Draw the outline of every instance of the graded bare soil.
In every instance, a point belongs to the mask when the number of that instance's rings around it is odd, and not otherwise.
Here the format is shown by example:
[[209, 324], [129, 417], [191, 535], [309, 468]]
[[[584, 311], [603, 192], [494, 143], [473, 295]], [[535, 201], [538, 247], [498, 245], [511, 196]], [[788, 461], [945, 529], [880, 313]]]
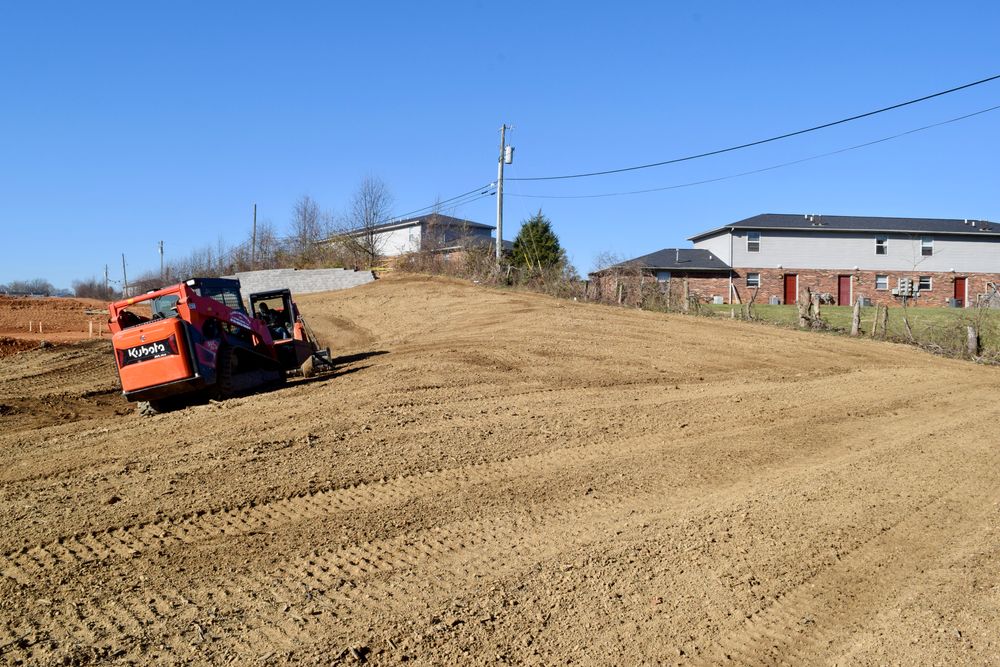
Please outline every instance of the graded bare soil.
[[998, 658], [1000, 597], [1000, 457], [996, 444], [998, 370], [930, 356], [912, 348], [714, 320], [646, 313], [491, 290], [445, 280], [394, 277], [357, 289], [300, 298], [302, 312], [338, 355], [338, 373], [290, 383], [281, 390], [140, 419], [119, 396], [107, 341], [19, 352], [0, 364], [0, 663], [267, 664], [718, 664], [835, 664], [992, 663]]
[[[39, 298], [0, 296], [0, 337], [39, 342], [40, 340], [66, 342], [90, 338], [91, 327], [95, 338], [100, 333], [108, 335], [107, 303], [94, 299], [49, 297]], [[3, 356], [4, 346], [0, 345], [0, 356]]]

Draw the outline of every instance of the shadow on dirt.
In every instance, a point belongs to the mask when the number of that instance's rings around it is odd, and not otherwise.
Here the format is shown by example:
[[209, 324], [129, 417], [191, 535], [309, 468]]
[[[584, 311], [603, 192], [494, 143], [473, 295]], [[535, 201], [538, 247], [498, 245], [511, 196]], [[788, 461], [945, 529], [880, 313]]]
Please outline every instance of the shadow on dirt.
[[[289, 386], [299, 386], [304, 384], [308, 384], [316, 382], [323, 382], [341, 377], [342, 376], [361, 371], [370, 368], [370, 365], [364, 365], [341, 370], [339, 369], [332, 372], [325, 372], [309, 378], [294, 378], [289, 380]], [[275, 389], [280, 391], [281, 387], [275, 387]]]
[[388, 354], [389, 352], [385, 350], [375, 350], [349, 355], [345, 355], [333, 358], [332, 362], [335, 366], [352, 363], [365, 360], [377, 356]]

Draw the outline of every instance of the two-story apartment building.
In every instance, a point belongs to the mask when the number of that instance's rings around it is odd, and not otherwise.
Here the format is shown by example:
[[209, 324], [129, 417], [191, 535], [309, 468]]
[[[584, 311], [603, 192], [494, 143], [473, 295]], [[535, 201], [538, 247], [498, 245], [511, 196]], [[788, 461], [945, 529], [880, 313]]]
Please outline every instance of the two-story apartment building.
[[[664, 282], [682, 275], [689, 293], [703, 300], [742, 303], [754, 297], [758, 303], [795, 303], [800, 286], [830, 296], [835, 303], [848, 306], [861, 297], [880, 304], [898, 303], [901, 281], [910, 281], [915, 291], [911, 304], [915, 305], [970, 307], [1000, 284], [1000, 224], [976, 220], [775, 214], [762, 214], [697, 234], [689, 239], [699, 253], [687, 254], [688, 263], [676, 261], [692, 250], [666, 249], [619, 264], [616, 281], [620, 281], [622, 267], [640, 271], [640, 279]], [[596, 280], [606, 282], [613, 271], [606, 270], [592, 274]]]
[[991, 292], [988, 284], [1000, 282], [1000, 224], [974, 220], [777, 214], [762, 214], [690, 237], [695, 247], [713, 252], [731, 267], [730, 301], [745, 301], [751, 290], [758, 289], [757, 301], [766, 303], [775, 297], [782, 303], [794, 303], [800, 286], [832, 295], [837, 304], [850, 305], [857, 297], [866, 297], [874, 303], [892, 303], [898, 299], [892, 293], [907, 278], [919, 292], [913, 300], [914, 305], [973, 306], [978, 296]]

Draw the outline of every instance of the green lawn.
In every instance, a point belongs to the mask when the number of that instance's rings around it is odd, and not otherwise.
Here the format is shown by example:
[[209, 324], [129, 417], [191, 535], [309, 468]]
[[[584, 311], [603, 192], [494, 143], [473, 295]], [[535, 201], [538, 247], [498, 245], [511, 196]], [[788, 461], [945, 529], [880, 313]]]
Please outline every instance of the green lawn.
[[[983, 348], [996, 351], [1000, 346], [1000, 311], [988, 310], [980, 313], [974, 309], [964, 309], [925, 307], [907, 308], [907, 315], [917, 342], [935, 344], [949, 350], [959, 350], [964, 349], [967, 325], [974, 324], [977, 316], [981, 316], [980, 333]], [[797, 326], [798, 314], [796, 305], [755, 305], [755, 313], [759, 320], [785, 326]], [[850, 332], [853, 308], [849, 306], [831, 306], [825, 305], [821, 307], [822, 317], [832, 329]], [[889, 307], [889, 337], [905, 340], [905, 331], [902, 314], [904, 309], [897, 307]], [[862, 308], [862, 331], [865, 335], [869, 333], [876, 308]], [[732, 306], [726, 305], [707, 305], [706, 307], [717, 316], [729, 316]]]

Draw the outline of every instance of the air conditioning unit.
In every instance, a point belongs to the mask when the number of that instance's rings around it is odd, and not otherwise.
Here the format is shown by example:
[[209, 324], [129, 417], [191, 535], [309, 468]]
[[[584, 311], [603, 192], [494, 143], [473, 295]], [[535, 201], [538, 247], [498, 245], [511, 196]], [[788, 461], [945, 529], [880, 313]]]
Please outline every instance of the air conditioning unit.
[[869, 307], [873, 306], [871, 298], [862, 296], [863, 297], [860, 297], [861, 306], [864, 307]]
[[724, 302], [724, 298], [719, 295], [715, 295], [711, 298], [713, 299], [713, 304], [718, 305], [722, 305]]
[[960, 299], [952, 298], [948, 298], [948, 307], [955, 308], [961, 308], [963, 304]]
[[781, 303], [781, 298], [777, 296], [771, 296], [769, 300], [769, 304], [772, 305], [780, 305]]

